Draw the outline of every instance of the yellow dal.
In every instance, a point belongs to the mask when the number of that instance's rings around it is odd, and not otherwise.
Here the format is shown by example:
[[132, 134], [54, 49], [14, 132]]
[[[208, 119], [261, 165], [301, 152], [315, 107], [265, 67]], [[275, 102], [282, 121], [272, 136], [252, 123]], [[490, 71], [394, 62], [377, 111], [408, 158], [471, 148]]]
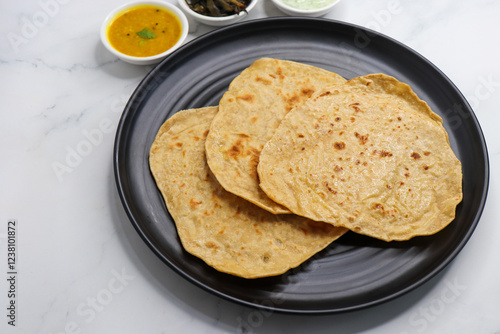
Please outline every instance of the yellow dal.
[[[117, 16], [108, 27], [107, 34], [108, 39], [113, 48], [120, 52], [131, 56], [144, 57], [151, 56], [162, 53], [175, 45], [181, 36], [182, 28], [180, 21], [175, 14], [160, 7], [149, 5], [140, 5], [128, 9]], [[146, 28], [154, 33], [156, 37], [148, 39], [140, 37], [137, 33]]]

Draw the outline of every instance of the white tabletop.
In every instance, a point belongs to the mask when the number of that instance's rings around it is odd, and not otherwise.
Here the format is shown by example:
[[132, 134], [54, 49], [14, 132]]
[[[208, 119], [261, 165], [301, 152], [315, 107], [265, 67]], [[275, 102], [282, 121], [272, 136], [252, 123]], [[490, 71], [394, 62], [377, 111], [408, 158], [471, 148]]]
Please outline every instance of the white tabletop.
[[[214, 333], [500, 333], [500, 230], [499, 181], [495, 172], [499, 170], [500, 134], [496, 121], [500, 121], [499, 1], [409, 0], [344, 0], [326, 17], [374, 29], [407, 45], [431, 61], [450, 78], [470, 102], [483, 129], [490, 155], [491, 174], [489, 195], [481, 220], [467, 245], [445, 270], [417, 289], [392, 301], [371, 308], [349, 313], [317, 316], [300, 316], [263, 312], [221, 299], [188, 282], [158, 259], [137, 234], [122, 208], [114, 181], [112, 158], [115, 129], [126, 101], [151, 67], [129, 65], [116, 59], [101, 45], [98, 32], [102, 19], [124, 0], [95, 1], [41, 0], [1, 2], [0, 11], [0, 333], [11, 333]], [[247, 19], [284, 15], [268, 0], [262, 0]], [[10, 275], [8, 266], [10, 237], [14, 230], [9, 222], [15, 222], [15, 275]], [[193, 28], [188, 41], [214, 29], [201, 25]], [[67, 166], [62, 171], [54, 167], [59, 163]]]

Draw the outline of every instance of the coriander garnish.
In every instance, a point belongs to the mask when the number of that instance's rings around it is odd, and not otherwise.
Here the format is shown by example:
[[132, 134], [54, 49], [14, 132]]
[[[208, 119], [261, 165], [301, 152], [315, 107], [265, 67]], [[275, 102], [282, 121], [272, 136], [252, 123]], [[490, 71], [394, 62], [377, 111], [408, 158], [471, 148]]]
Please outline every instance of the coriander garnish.
[[149, 28], [144, 28], [144, 29], [136, 33], [142, 38], [147, 39], [151, 39], [156, 37], [156, 33], [155, 35]]

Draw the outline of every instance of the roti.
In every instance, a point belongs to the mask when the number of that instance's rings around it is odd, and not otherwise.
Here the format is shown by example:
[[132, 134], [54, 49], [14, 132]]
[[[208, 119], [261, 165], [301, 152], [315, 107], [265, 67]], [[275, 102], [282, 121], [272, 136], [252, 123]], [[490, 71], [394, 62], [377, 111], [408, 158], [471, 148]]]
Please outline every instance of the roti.
[[462, 201], [462, 175], [461, 164], [450, 147], [448, 136], [440, 117], [405, 84], [392, 77], [382, 74], [373, 74], [353, 79], [342, 85], [327, 88], [314, 94], [307, 102], [288, 113], [261, 152], [258, 167], [260, 186], [269, 197], [298, 215], [348, 228], [353, 231], [383, 240], [407, 240], [415, 236], [435, 234], [454, 220], [456, 207]]
[[296, 106], [301, 104], [316, 91], [326, 86], [345, 82], [344, 78], [337, 74], [312, 66], [289, 61], [267, 58], [263, 58], [254, 62], [232, 81], [227, 92], [223, 96], [219, 103], [219, 112], [215, 117], [211, 125], [209, 134], [206, 141], [206, 151], [208, 163], [212, 171], [219, 182], [226, 190], [239, 196], [273, 213], [291, 213], [288, 209], [272, 201], [260, 188], [257, 172], [257, 166], [261, 149], [271, 137], [285, 115]]
[[208, 167], [205, 154], [205, 141], [211, 123], [218, 110], [217, 106], [179, 111], [162, 125], [151, 147], [149, 160], [151, 171], [175, 224], [182, 245], [186, 251], [199, 258], [218, 271], [246, 278], [257, 278], [282, 274], [291, 268], [296, 267], [327, 246], [347, 231], [345, 228], [335, 227], [330, 224], [318, 222], [291, 214], [275, 215], [225, 190], [218, 182]]

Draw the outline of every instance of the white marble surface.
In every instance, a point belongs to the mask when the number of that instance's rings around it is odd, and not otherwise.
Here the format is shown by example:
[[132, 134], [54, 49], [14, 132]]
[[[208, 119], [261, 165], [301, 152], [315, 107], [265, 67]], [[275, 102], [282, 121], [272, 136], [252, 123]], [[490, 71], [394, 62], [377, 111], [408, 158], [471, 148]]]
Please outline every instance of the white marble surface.
[[[471, 103], [482, 126], [489, 150], [491, 168], [490, 191], [481, 221], [469, 242], [456, 259], [441, 273], [423, 286], [400, 298], [373, 308], [346, 314], [307, 317], [278, 314], [265, 314], [218, 298], [187, 282], [161, 262], [142, 241], [129, 222], [119, 201], [112, 172], [112, 150], [115, 130], [123, 107], [131, 93], [150, 68], [129, 65], [115, 59], [100, 45], [98, 32], [101, 20], [124, 0], [95, 1], [57, 0], [0, 1], [0, 333], [11, 333], [231, 333], [500, 333], [500, 225], [498, 221], [500, 188], [497, 172], [500, 166], [500, 116], [499, 1], [412, 0], [343, 0], [327, 17], [372, 28], [410, 46], [438, 66], [458, 87]], [[8, 221], [16, 219], [16, 327], [8, 325], [9, 287], [7, 268]], [[248, 19], [283, 15], [267, 0], [262, 0]], [[213, 28], [198, 25], [188, 36], [191, 40]], [[82, 158], [69, 157], [75, 149], [86, 150]], [[90, 147], [86, 136], [100, 130]], [[57, 174], [54, 165], [65, 164], [67, 168]]]

